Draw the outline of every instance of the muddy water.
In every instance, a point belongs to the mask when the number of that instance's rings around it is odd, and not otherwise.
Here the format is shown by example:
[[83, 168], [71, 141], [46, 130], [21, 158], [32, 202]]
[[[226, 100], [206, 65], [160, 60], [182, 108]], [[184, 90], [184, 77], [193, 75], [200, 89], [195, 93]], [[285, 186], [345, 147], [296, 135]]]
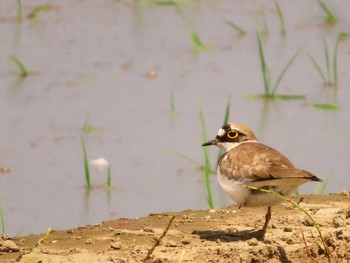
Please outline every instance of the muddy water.
[[[14, 2], [0, 1], [0, 70], [1, 80], [0, 99], [1, 115], [0, 166], [11, 168], [9, 173], [0, 175], [0, 199], [7, 233], [11, 235], [44, 232], [49, 227], [59, 229], [95, 223], [112, 218], [141, 216], [153, 212], [207, 208], [205, 188], [202, 174], [197, 166], [173, 154], [174, 151], [187, 156], [199, 163], [203, 163], [198, 112], [198, 99], [202, 102], [208, 137], [214, 136], [222, 123], [227, 100], [231, 96], [231, 120], [246, 123], [254, 129], [260, 140], [280, 150], [299, 166], [329, 180], [326, 192], [336, 192], [350, 188], [348, 159], [350, 79], [349, 75], [350, 53], [350, 41], [342, 41], [339, 46], [338, 67], [339, 82], [338, 89], [323, 87], [321, 78], [306, 56], [302, 54], [295, 60], [279, 87], [279, 93], [306, 95], [306, 100], [290, 101], [267, 101], [246, 99], [246, 95], [264, 92], [259, 62], [253, 16], [262, 22], [264, 12], [270, 33], [262, 39], [273, 82], [292, 55], [299, 49], [307, 50], [324, 66], [322, 37], [326, 38], [332, 54], [337, 33], [349, 31], [349, 21], [344, 10], [350, 10], [349, 2], [332, 0], [332, 5], [340, 19], [336, 25], [328, 26], [322, 20], [323, 12], [316, 2], [296, 1], [282, 4], [288, 34], [282, 38], [279, 33], [279, 21], [272, 1], [247, 1], [197, 2], [192, 6], [181, 6], [187, 23], [172, 6], [135, 6], [133, 1], [50, 1], [50, 11], [39, 12], [36, 22], [25, 18], [21, 26], [16, 23], [17, 9]], [[111, 164], [113, 190], [109, 193], [103, 187], [107, 177], [91, 167], [93, 189], [87, 194], [85, 188], [81, 135], [85, 140], [90, 161], [101, 156]], [[191, 28], [196, 31], [204, 43], [212, 47], [208, 52], [194, 52], [189, 34]], [[22, 80], [17, 75], [17, 69], [8, 57], [12, 55], [18, 56], [30, 72], [30, 76]], [[222, 193], [213, 175], [212, 182], [215, 205], [222, 206], [232, 202]], [[248, 33], [242, 38], [224, 22], [225, 18], [231, 20], [243, 27]], [[341, 108], [337, 111], [328, 111], [311, 107], [315, 103], [337, 103]], [[24, 1], [23, 14], [28, 15], [41, 1]], [[178, 115], [173, 119], [170, 113], [172, 92]], [[302, 188], [301, 192], [313, 193], [316, 186], [311, 183]], [[85, 122], [94, 127], [93, 132], [86, 135], [82, 130]], [[217, 154], [216, 149], [211, 149], [213, 167]]]

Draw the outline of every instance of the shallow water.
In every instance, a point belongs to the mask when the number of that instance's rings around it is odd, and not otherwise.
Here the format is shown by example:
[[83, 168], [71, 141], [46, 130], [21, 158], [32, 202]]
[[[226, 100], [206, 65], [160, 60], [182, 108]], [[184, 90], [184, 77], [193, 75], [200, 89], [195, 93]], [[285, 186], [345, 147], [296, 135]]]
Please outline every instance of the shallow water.
[[[192, 6], [181, 6], [188, 23], [170, 6], [139, 7], [128, 1], [96, 1], [50, 1], [52, 10], [39, 13], [37, 22], [25, 18], [21, 26], [16, 23], [16, 2], [0, 1], [0, 31], [1, 39], [0, 60], [1, 150], [0, 166], [11, 168], [9, 173], [0, 175], [0, 197], [6, 230], [9, 235], [45, 232], [48, 228], [61, 229], [95, 223], [112, 218], [141, 216], [154, 212], [207, 208], [203, 175], [197, 166], [173, 154], [177, 152], [203, 163], [198, 105], [200, 99], [204, 111], [208, 137], [213, 137], [222, 123], [228, 96], [231, 96], [231, 121], [243, 122], [252, 127], [260, 140], [280, 150], [299, 166], [329, 181], [326, 192], [336, 192], [350, 188], [348, 157], [350, 81], [349, 75], [350, 49], [349, 39], [340, 43], [338, 60], [339, 78], [338, 89], [324, 87], [316, 70], [303, 53], [298, 57], [287, 72], [278, 89], [280, 93], [306, 95], [306, 100], [290, 101], [269, 101], [246, 99], [246, 95], [264, 92], [252, 13], [261, 21], [264, 8], [270, 34], [262, 40], [273, 81], [287, 62], [298, 49], [308, 50], [324, 67], [322, 36], [326, 38], [332, 54], [337, 34], [349, 30], [349, 20], [345, 12], [350, 6], [347, 1], [331, 1], [340, 19], [336, 25], [327, 26], [320, 17], [323, 13], [316, 1], [280, 2], [287, 26], [287, 37], [280, 37], [278, 19], [272, 1], [209, 1], [197, 2]], [[90, 160], [103, 156], [111, 163], [113, 191], [109, 194], [103, 187], [95, 188], [86, 195], [82, 150], [80, 138], [82, 133], [85, 139]], [[221, 190], [214, 175], [212, 181], [215, 206], [223, 206], [233, 203]], [[189, 34], [190, 24], [204, 43], [213, 47], [208, 51], [194, 52]], [[31, 72], [28, 78], [21, 80], [17, 74], [17, 68], [8, 58], [15, 54]], [[243, 38], [223, 22], [226, 18], [246, 28], [247, 33]], [[328, 111], [311, 107], [315, 103], [337, 103], [341, 108], [337, 111]], [[103, 185], [107, 177], [92, 169], [92, 185]], [[42, 1], [26, 1], [22, 7], [25, 16]], [[170, 112], [170, 94], [173, 92], [178, 116], [172, 119]], [[92, 134], [84, 134], [81, 128], [87, 122], [97, 128]], [[300, 188], [302, 193], [313, 193], [316, 185], [311, 183]], [[211, 149], [213, 167], [218, 150]], [[159, 75], [154, 78], [146, 77], [151, 70]]]

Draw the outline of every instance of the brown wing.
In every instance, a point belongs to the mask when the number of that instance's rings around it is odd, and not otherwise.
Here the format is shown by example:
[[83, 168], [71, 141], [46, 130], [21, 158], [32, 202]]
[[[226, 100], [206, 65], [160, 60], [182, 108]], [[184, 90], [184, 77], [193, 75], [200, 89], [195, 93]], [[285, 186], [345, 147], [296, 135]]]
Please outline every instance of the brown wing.
[[234, 180], [247, 181], [259, 181], [263, 180], [292, 178], [297, 179], [303, 179], [313, 181], [322, 181], [311, 173], [298, 168], [281, 153], [268, 146], [255, 142], [248, 142], [240, 145], [229, 151], [223, 155], [219, 162], [220, 166], [220, 172], [225, 175]]

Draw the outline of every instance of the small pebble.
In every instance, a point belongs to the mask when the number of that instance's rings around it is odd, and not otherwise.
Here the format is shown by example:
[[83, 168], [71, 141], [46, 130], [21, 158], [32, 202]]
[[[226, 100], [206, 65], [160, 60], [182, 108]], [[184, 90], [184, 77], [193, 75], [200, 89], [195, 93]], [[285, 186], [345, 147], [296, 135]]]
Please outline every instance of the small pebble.
[[85, 244], [89, 245], [90, 244], [92, 243], [92, 240], [90, 239], [86, 239]]
[[345, 217], [346, 219], [350, 218], [350, 206], [346, 209], [345, 210]]
[[335, 216], [333, 219], [333, 226], [336, 228], [341, 227], [345, 227], [346, 225], [346, 221], [342, 218], [339, 216]]
[[154, 229], [149, 226], [145, 226], [143, 229], [144, 232], [150, 233], [154, 233]]
[[1, 241], [0, 246], [0, 251], [3, 252], [18, 252], [19, 250], [18, 245], [17, 247], [16, 243], [11, 240], [4, 240], [6, 241]]
[[342, 190], [341, 194], [346, 196], [350, 196], [350, 192], [346, 190]]
[[302, 222], [305, 226], [313, 226], [313, 222], [308, 218], [304, 218], [306, 219]]
[[292, 227], [284, 227], [283, 231], [286, 232], [292, 232], [293, 231]]
[[186, 245], [189, 244], [190, 244], [190, 240], [188, 239], [183, 239], [181, 242], [181, 243]]
[[290, 238], [286, 240], [286, 243], [290, 245], [292, 245], [294, 243], [292, 238]]
[[177, 243], [173, 240], [169, 240], [169, 242], [168, 240], [165, 246], [168, 247], [177, 247]]
[[249, 240], [248, 239], [247, 244], [250, 246], [257, 246], [258, 244], [258, 240], [255, 238], [253, 238]]
[[111, 243], [111, 248], [115, 249], [116, 250], [120, 250], [122, 247], [122, 243], [120, 241], [116, 241], [116, 242]]

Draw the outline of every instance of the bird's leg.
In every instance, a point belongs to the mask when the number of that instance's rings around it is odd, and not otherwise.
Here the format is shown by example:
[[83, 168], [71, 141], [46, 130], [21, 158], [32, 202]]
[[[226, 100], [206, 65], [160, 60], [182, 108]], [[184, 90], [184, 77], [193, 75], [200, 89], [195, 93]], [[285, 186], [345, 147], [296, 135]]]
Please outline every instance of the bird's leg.
[[261, 237], [262, 241], [264, 238], [264, 236], [266, 232], [269, 222], [271, 218], [271, 207], [268, 207], [267, 214], [266, 212], [265, 218], [265, 222], [262, 230]]

